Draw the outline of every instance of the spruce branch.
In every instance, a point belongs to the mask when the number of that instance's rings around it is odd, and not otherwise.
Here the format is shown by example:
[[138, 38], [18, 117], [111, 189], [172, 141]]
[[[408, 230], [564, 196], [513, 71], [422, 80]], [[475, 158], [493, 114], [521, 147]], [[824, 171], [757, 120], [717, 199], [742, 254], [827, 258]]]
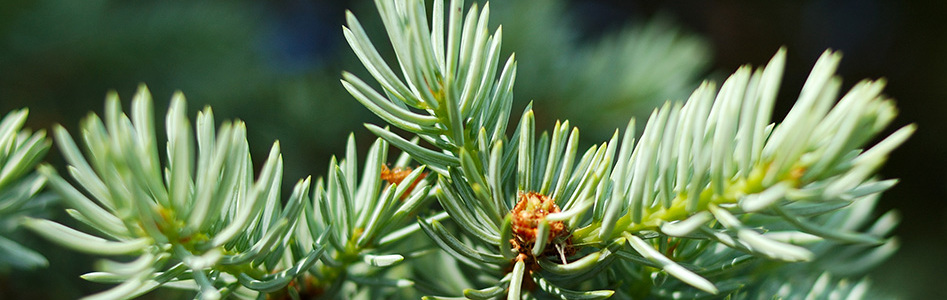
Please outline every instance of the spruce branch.
[[[406, 83], [401, 82], [378, 57], [370, 41], [363, 35], [356, 19], [350, 16], [346, 35], [356, 53], [389, 96], [385, 98], [351, 75], [343, 74], [343, 84], [360, 102], [393, 125], [414, 133], [432, 144], [441, 148], [441, 152], [425, 149], [377, 126], [369, 125], [369, 129], [439, 173], [437, 195], [438, 201], [474, 245], [466, 245], [439, 222], [420, 220], [421, 228], [440, 246], [469, 267], [497, 275], [494, 292], [522, 286], [527, 276], [501, 276], [510, 265], [533, 268], [539, 268], [539, 258], [557, 250], [562, 264], [573, 251], [567, 227], [576, 227], [575, 223], [589, 220], [580, 215], [592, 206], [591, 198], [608, 169], [607, 154], [615, 151], [606, 144], [591, 149], [575, 164], [578, 131], [570, 130], [567, 121], [553, 132], [551, 149], [548, 134], [535, 139], [532, 111], [527, 109], [513, 138], [506, 137], [505, 130], [510, 110], [513, 59], [509, 59], [499, 79], [494, 81], [500, 30], [494, 37], [488, 37], [485, 29], [489, 5], [479, 14], [475, 4], [462, 22], [462, 1], [451, 1], [445, 26], [443, 1], [435, 1], [433, 10], [434, 28], [428, 37], [424, 3], [419, 1], [399, 1], [393, 4], [376, 1], [399, 60]], [[542, 189], [556, 192], [561, 197], [570, 201], [546, 202], [540, 207], [555, 207], [555, 211], [542, 212], [532, 205], [528, 192]], [[593, 267], [598, 258], [605, 259], [616, 249], [605, 248], [590, 254], [580, 264], [566, 267], [594, 273], [602, 269]], [[420, 119], [403, 108], [410, 107], [427, 112], [435, 123], [419, 122], [412, 124], [411, 119]], [[523, 222], [539, 231], [525, 230], [526, 236], [511, 238], [510, 229]], [[548, 290], [567, 290], [542, 281]], [[556, 244], [547, 248], [547, 233], [553, 235], [548, 242]], [[409, 86], [412, 93], [408, 94], [399, 86]], [[540, 221], [533, 224], [517, 215]], [[610, 293], [588, 292], [597, 297]], [[519, 297], [520, 292], [509, 292], [510, 297]], [[520, 207], [520, 212], [510, 213], [515, 207]], [[516, 186], [508, 186], [510, 180], [516, 181]], [[424, 129], [433, 124], [436, 130]]]
[[22, 128], [28, 116], [28, 109], [23, 109], [10, 112], [0, 120], [0, 269], [11, 267], [21, 269], [27, 269], [45, 266], [49, 263], [43, 256], [35, 251], [15, 242], [9, 234], [15, 230], [23, 219], [40, 211], [51, 198], [39, 196], [46, 183], [44, 178], [34, 172], [34, 168], [45, 155], [51, 145], [43, 130], [35, 132]]
[[[316, 235], [325, 234], [328, 247], [327, 252], [309, 275], [299, 293], [303, 296], [328, 298], [349, 297], [363, 293], [376, 298], [386, 295], [374, 293], [377, 288], [392, 287], [403, 288], [412, 286], [414, 282], [408, 279], [385, 277], [385, 272], [404, 261], [405, 257], [414, 253], [397, 253], [405, 250], [414, 252], [425, 251], [426, 247], [408, 246], [401, 245], [414, 233], [420, 231], [420, 227], [412, 224], [420, 211], [425, 210], [432, 197], [424, 166], [413, 169], [409, 166], [410, 158], [406, 153], [401, 153], [393, 167], [389, 168], [386, 161], [388, 156], [388, 143], [378, 138], [369, 149], [364, 161], [363, 170], [360, 174], [354, 135], [350, 135], [347, 144], [345, 157], [340, 160], [333, 157], [330, 162], [327, 176], [316, 181], [311, 203], [306, 204], [304, 217], [297, 228], [296, 239], [307, 245]], [[443, 219], [447, 214], [433, 215], [432, 219]]]
[[[467, 297], [495, 297], [506, 293], [510, 299], [533, 294], [534, 283], [549, 295], [577, 295], [555, 284], [584, 287], [583, 297], [603, 297], [612, 293], [587, 290], [591, 286], [613, 286], [596, 278], [620, 256], [615, 268], [641, 280], [646, 274], [667, 274], [705, 293], [732, 292], [740, 285], [722, 281], [719, 286], [706, 278], [722, 270], [740, 270], [747, 260], [808, 261], [816, 254], [803, 244], [821, 239], [876, 248], [881, 258], [888, 248], [883, 234], [860, 233], [851, 228], [833, 228], [822, 219], [891, 187], [895, 181], [878, 181], [873, 176], [888, 154], [914, 131], [914, 125], [906, 126], [867, 150], [866, 145], [895, 117], [894, 105], [880, 93], [884, 81], [863, 81], [835, 103], [841, 81], [833, 74], [841, 55], [828, 51], [818, 61], [792, 110], [780, 124], [773, 124], [771, 116], [785, 61], [785, 51], [781, 49], [764, 69], [739, 68], [717, 91], [712, 83], [704, 83], [684, 104], [668, 103], [653, 113], [637, 143], [632, 119], [622, 137], [619, 150], [618, 133], [608, 142], [592, 148], [579, 160], [567, 122], [536, 139], [532, 111], [527, 108], [512, 138], [493, 127], [463, 125], [506, 124], [510, 108], [488, 102], [470, 102], [464, 91], [482, 88], [480, 83], [493, 82], [493, 77], [478, 81], [453, 81], [456, 70], [481, 70], [482, 51], [457, 51], [453, 42], [460, 31], [448, 30], [446, 47], [442, 28], [460, 28], [460, 1], [452, 1], [447, 26], [443, 25], [443, 2], [435, 1], [430, 39], [422, 1], [377, 2], [406, 81], [402, 83], [379, 57], [351, 15], [346, 33], [352, 47], [385, 91], [386, 98], [349, 74], [343, 75], [343, 84], [361, 103], [393, 125], [418, 135], [441, 151], [425, 149], [373, 124], [369, 129], [438, 172], [436, 198], [459, 229], [455, 234], [438, 221], [420, 221], [421, 228], [443, 249], [460, 262], [495, 279], [491, 287], [464, 292]], [[489, 48], [499, 44], [499, 33], [491, 40], [481, 28], [488, 10], [477, 16], [476, 5], [467, 16], [460, 45], [468, 45], [467, 28], [481, 34], [471, 49]], [[718, 258], [679, 263], [678, 256], [695, 259], [713, 248], [728, 249], [729, 263]], [[506, 75], [501, 75], [498, 86], [487, 91], [506, 91]], [[466, 108], [486, 108], [479, 114]]]
[[348, 26], [343, 29], [346, 38], [356, 54], [382, 88], [381, 93], [350, 73], [343, 73], [342, 84], [356, 99], [377, 115], [392, 125], [416, 134], [422, 139], [445, 150], [441, 152], [415, 146], [404, 138], [374, 125], [367, 125], [370, 130], [392, 144], [404, 150], [439, 174], [448, 175], [447, 167], [458, 167], [461, 150], [470, 152], [476, 149], [479, 131], [483, 130], [488, 141], [497, 140], [505, 136], [512, 99], [512, 88], [516, 68], [513, 56], [509, 58], [501, 70], [498, 69], [501, 29], [490, 35], [487, 29], [489, 18], [489, 4], [484, 5], [482, 12], [475, 3], [464, 16], [462, 12], [463, 1], [451, 1], [445, 12], [444, 1], [434, 1], [432, 28], [428, 21], [424, 3], [420, 1], [378, 1], [376, 5], [387, 30], [401, 70], [402, 80], [380, 56], [355, 16], [347, 12]]
[[[741, 68], [725, 82], [719, 94], [707, 83], [698, 89], [684, 105], [666, 106], [654, 113], [634, 151], [623, 147], [612, 174], [613, 190], [609, 204], [618, 207], [603, 219], [600, 228], [586, 227], [574, 233], [580, 240], [589, 242], [616, 240], [619, 234], [631, 241], [629, 234], [654, 231], [669, 237], [691, 238], [691, 233], [699, 233], [724, 245], [771, 259], [790, 261], [813, 260], [814, 253], [806, 248], [763, 235], [775, 224], [754, 224], [754, 215], [775, 216], [782, 220], [779, 224], [797, 232], [847, 243], [860, 243], [874, 246], [883, 243], [882, 237], [826, 226], [814, 218], [889, 188], [894, 182], [876, 180], [871, 177], [890, 152], [913, 132], [913, 125], [902, 128], [866, 151], [861, 148], [891, 121], [895, 113], [892, 103], [880, 94], [883, 82], [864, 81], [858, 84], [835, 105], [840, 80], [833, 74], [841, 56], [828, 51], [816, 64], [796, 103], [782, 123], [773, 125], [769, 120], [785, 56], [781, 49], [766, 68], [751, 73], [748, 67]], [[669, 274], [698, 287], [705, 284], [690, 272], [679, 272], [664, 266]], [[651, 247], [668, 248], [664, 238], [657, 238]], [[646, 258], [647, 250], [639, 245], [634, 250]], [[810, 210], [807, 214], [794, 210], [802, 206]], [[627, 134], [623, 144], [632, 142]], [[665, 258], [649, 258], [657, 262]], [[717, 289], [703, 289], [711, 293]]]
[[73, 249], [97, 255], [138, 257], [132, 262], [104, 260], [96, 265], [97, 271], [82, 276], [87, 280], [120, 284], [106, 291], [87, 297], [94, 299], [131, 298], [163, 285], [196, 290], [198, 298], [210, 299], [228, 296], [249, 297], [283, 288], [293, 278], [311, 267], [322, 254], [324, 247], [319, 240], [308, 245], [308, 250], [291, 259], [284, 257], [286, 242], [291, 236], [304, 203], [308, 202], [309, 179], [299, 180], [285, 207], [281, 204], [280, 189], [282, 166], [278, 142], [274, 145], [255, 182], [243, 122], [225, 122], [218, 130], [210, 107], [198, 113], [193, 135], [185, 111], [185, 100], [181, 93], [174, 94], [165, 122], [168, 140], [162, 160], [156, 138], [150, 92], [142, 85], [132, 101], [131, 118], [122, 112], [117, 94], [113, 92], [108, 95], [104, 120], [92, 113], [83, 121], [81, 133], [86, 155], [62, 126], [55, 127], [56, 142], [69, 165], [68, 172], [75, 183], [70, 183], [48, 164], [40, 166], [39, 171], [49, 182], [52, 189], [61, 195], [72, 217], [88, 226], [91, 230], [72, 228], [50, 220], [28, 219], [25, 225], [47, 239]]

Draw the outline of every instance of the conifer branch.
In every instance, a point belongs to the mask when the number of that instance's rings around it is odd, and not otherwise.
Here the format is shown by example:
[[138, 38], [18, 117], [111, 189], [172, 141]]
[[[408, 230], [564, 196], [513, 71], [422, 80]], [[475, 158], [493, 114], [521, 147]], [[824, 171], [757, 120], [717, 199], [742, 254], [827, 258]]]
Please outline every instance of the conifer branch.
[[43, 130], [35, 132], [22, 128], [28, 116], [27, 108], [9, 113], [0, 120], [0, 226], [4, 231], [0, 233], [0, 271], [10, 267], [20, 269], [27, 269], [45, 266], [49, 263], [40, 253], [19, 244], [8, 235], [23, 219], [40, 211], [52, 198], [39, 195], [46, 183], [45, 179], [34, 171], [35, 166], [41, 161], [50, 147], [51, 143], [47, 138]]
[[[0, 121], [0, 222], [12, 220], [67, 248], [115, 259], [99, 261], [83, 279], [117, 285], [88, 299], [130, 299], [162, 286], [190, 290], [199, 298], [389, 298], [412, 288], [421, 293], [481, 299], [516, 299], [693, 298], [715, 296], [750, 298], [773, 294], [785, 297], [867, 296], [869, 281], [858, 277], [891, 255], [899, 245], [891, 235], [899, 220], [896, 212], [872, 216], [879, 194], [897, 184], [876, 175], [890, 153], [912, 134], [916, 126], [908, 125], [872, 144], [897, 115], [893, 102], [882, 94], [884, 80], [860, 82], [839, 98], [841, 81], [835, 73], [841, 55], [828, 50], [818, 59], [789, 114], [779, 122], [771, 120], [787, 55], [782, 48], [764, 68], [741, 67], [718, 88], [706, 81], [684, 102], [668, 102], [653, 112], [638, 137], [634, 118], [604, 142], [580, 150], [579, 130], [565, 120], [538, 134], [531, 102], [514, 125], [509, 125], [516, 68], [513, 55], [500, 67], [501, 28], [489, 33], [490, 4], [465, 6], [462, 0], [434, 0], [430, 21], [424, 0], [375, 0], [398, 64], [389, 66], [350, 11], [343, 34], [378, 86], [344, 72], [341, 85], [358, 101], [389, 124], [410, 133], [407, 137], [378, 125], [365, 125], [378, 137], [360, 161], [354, 136], [349, 136], [344, 158], [332, 158], [324, 178], [299, 180], [286, 200], [281, 195], [282, 159], [277, 141], [256, 175], [242, 121], [216, 123], [210, 107], [198, 113], [192, 129], [182, 93], [174, 94], [164, 122], [167, 142], [158, 143], [150, 92], [141, 85], [126, 115], [115, 92], [109, 93], [103, 118], [91, 113], [80, 125], [80, 144], [60, 125], [52, 133], [68, 166], [61, 170], [39, 162], [51, 145], [43, 131], [22, 130], [27, 110], [13, 112]], [[47, 199], [36, 195], [47, 185], [60, 196], [70, 216], [86, 226], [70, 227], [61, 222], [25, 216]], [[46, 265], [41, 255], [0, 236], [0, 259], [19, 268]], [[392, 166], [388, 161], [390, 144], [403, 151]]]
[[72, 217], [90, 227], [93, 231], [78, 230], [45, 219], [27, 219], [25, 225], [46, 238], [70, 248], [96, 255], [133, 255], [139, 257], [132, 263], [104, 260], [97, 265], [97, 271], [82, 276], [91, 281], [122, 283], [109, 290], [87, 297], [107, 299], [135, 297], [162, 285], [170, 285], [194, 289], [202, 299], [220, 298], [232, 294], [268, 292], [281, 288], [297, 275], [312, 266], [325, 250], [318, 240], [293, 259], [284, 258], [285, 242], [291, 235], [304, 203], [308, 201], [309, 179], [299, 181], [285, 207], [281, 205], [280, 189], [282, 166], [278, 142], [274, 145], [256, 181], [246, 139], [246, 130], [242, 122], [226, 122], [217, 130], [212, 111], [208, 108], [198, 114], [194, 135], [186, 117], [184, 96], [178, 93], [174, 96], [166, 118], [167, 143], [164, 159], [159, 159], [150, 92], [142, 85], [133, 100], [131, 118], [122, 112], [117, 94], [111, 92], [107, 98], [105, 119], [91, 113], [82, 123], [82, 137], [87, 151], [85, 156], [64, 127], [55, 127], [57, 144], [69, 164], [68, 171], [75, 184], [61, 177], [51, 165], [41, 165], [39, 171], [49, 182], [52, 189], [60, 194]]
[[[413, 286], [413, 280], [384, 277], [384, 271], [401, 263], [410, 253], [398, 253], [407, 249], [413, 251], [424, 251], [424, 247], [403, 247], [404, 242], [421, 229], [417, 226], [411, 226], [419, 213], [426, 210], [431, 198], [431, 187], [425, 177], [427, 173], [424, 166], [413, 169], [409, 166], [410, 160], [406, 153], [401, 153], [394, 165], [390, 167], [386, 160], [389, 155], [387, 142], [378, 138], [369, 149], [364, 161], [363, 171], [359, 174], [355, 138], [350, 134], [347, 145], [345, 157], [341, 160], [331, 159], [327, 176], [317, 180], [313, 193], [312, 202], [307, 204], [296, 234], [298, 241], [308, 241], [320, 233], [326, 236], [328, 250], [312, 272], [302, 278], [303, 288], [298, 288], [299, 294], [314, 297], [334, 298], [368, 292], [373, 297], [382, 297], [387, 295], [372, 294], [377, 287], [392, 287], [403, 288]], [[432, 220], [442, 219], [447, 215], [433, 216]]]
[[[841, 56], [828, 51], [816, 64], [793, 109], [779, 125], [772, 122], [771, 116], [785, 62], [785, 50], [780, 50], [765, 69], [740, 68], [718, 90], [706, 82], [684, 104], [670, 103], [653, 112], [637, 142], [632, 120], [619, 141], [617, 132], [609, 142], [591, 148], [576, 162], [575, 129], [558, 123], [550, 134], [534, 135], [533, 112], [527, 108], [512, 138], [493, 128], [469, 126], [463, 124], [506, 123], [507, 113], [468, 113], [467, 108], [497, 107], [489, 102], [472, 102], [464, 91], [482, 87], [471, 81], [455, 81], [455, 72], [470, 71], [491, 74], [492, 66], [479, 63], [492, 60], [476, 49], [491, 49], [499, 44], [499, 34], [487, 39], [483, 27], [488, 9], [478, 15], [474, 5], [463, 24], [462, 48], [473, 51], [457, 51], [454, 43], [443, 44], [441, 28], [460, 28], [460, 1], [451, 1], [450, 17], [443, 26], [443, 2], [435, 1], [430, 39], [422, 1], [377, 2], [405, 79], [402, 83], [381, 61], [353, 16], [348, 19], [352, 29], [345, 31], [352, 47], [389, 97], [384, 97], [347, 73], [342, 80], [353, 96], [389, 123], [418, 135], [440, 149], [426, 150], [372, 124], [370, 129], [439, 173], [436, 198], [460, 230], [454, 234], [438, 222], [421, 222], [422, 229], [440, 246], [460, 262], [495, 277], [494, 287], [520, 291], [523, 285], [521, 276], [509, 276], [509, 265], [524, 266], [549, 294], [569, 290], [555, 284], [576, 285], [576, 278], [590, 279], [609, 267], [616, 251], [623, 260], [655, 267], [704, 292], [713, 294], [734, 289], [716, 285], [700, 274], [718, 266], [683, 265], [671, 259], [678, 250], [694, 257], [715, 245], [767, 259], [806, 262], [816, 255], [796, 239], [782, 240], [767, 232], [775, 228], [790, 228], [783, 235], [818, 238], [874, 246], [885, 244], [884, 236], [860, 233], [847, 229], [833, 229], [818, 222], [821, 215], [835, 215], [838, 210], [891, 187], [893, 182], [873, 180], [873, 175], [889, 153], [915, 130], [911, 124], [871, 147], [865, 147], [895, 116], [894, 105], [881, 94], [883, 81], [862, 81], [836, 103], [840, 80], [833, 74]], [[459, 32], [448, 30], [447, 41], [454, 41]], [[476, 62], [453, 69], [454, 62]], [[479, 38], [468, 39], [468, 32], [481, 33]], [[606, 295], [594, 290], [582, 295]], [[506, 90], [504, 84], [487, 91]], [[493, 82], [492, 76], [479, 82]], [[507, 82], [503, 74], [497, 82]]]

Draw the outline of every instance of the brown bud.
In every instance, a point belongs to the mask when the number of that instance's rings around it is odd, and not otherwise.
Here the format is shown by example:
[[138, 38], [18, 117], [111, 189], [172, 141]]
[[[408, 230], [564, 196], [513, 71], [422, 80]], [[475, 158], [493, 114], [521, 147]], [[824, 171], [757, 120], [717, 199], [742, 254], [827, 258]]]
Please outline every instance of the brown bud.
[[[411, 173], [413, 169], [409, 167], [404, 168], [398, 167], [394, 168], [393, 170], [388, 168], [385, 164], [380, 167], [382, 167], [380, 175], [380, 179], [384, 180], [392, 184], [400, 184]], [[400, 200], [405, 200], [411, 193], [418, 183], [426, 177], [427, 173], [421, 173], [418, 177], [405, 191], [405, 193], [401, 196]]]
[[[549, 214], [560, 212], [560, 209], [552, 198], [535, 192], [520, 193], [520, 200], [512, 211], [512, 230], [513, 238], [511, 242], [519, 253], [523, 253], [532, 258], [532, 250], [536, 241], [539, 223]], [[543, 255], [556, 255], [564, 258], [575, 253], [571, 243], [571, 234], [563, 221], [556, 221], [548, 223], [550, 228]]]

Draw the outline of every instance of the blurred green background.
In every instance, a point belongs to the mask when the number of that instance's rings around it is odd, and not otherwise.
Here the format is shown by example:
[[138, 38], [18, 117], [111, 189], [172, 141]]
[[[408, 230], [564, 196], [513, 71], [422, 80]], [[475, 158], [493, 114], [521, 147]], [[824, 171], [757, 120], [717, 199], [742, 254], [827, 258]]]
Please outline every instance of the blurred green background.
[[[947, 4], [930, 1], [800, 1], [775, 3], [678, 1], [667, 3], [652, 1], [502, 0], [491, 2], [492, 24], [504, 24], [503, 52], [516, 52], [519, 67], [515, 92], [514, 117], [531, 100], [541, 128], [550, 128], [556, 119], [568, 119], [582, 130], [585, 144], [602, 142], [634, 115], [643, 121], [653, 107], [668, 99], [684, 99], [702, 78], [721, 81], [741, 64], [764, 65], [780, 46], [788, 46], [788, 63], [776, 117], [788, 110], [816, 58], [827, 48], [842, 50], [844, 57], [839, 71], [847, 88], [863, 78], [888, 78], [887, 94], [896, 99], [901, 112], [894, 126], [917, 123], [919, 132], [894, 154], [881, 174], [903, 180], [882, 198], [881, 208], [901, 211], [903, 218], [897, 233], [902, 243], [901, 251], [871, 274], [878, 288], [907, 299], [947, 298], [947, 292], [940, 285], [947, 276], [947, 134], [947, 58], [947, 24], [942, 20]], [[74, 132], [80, 119], [92, 111], [101, 112], [105, 93], [114, 88], [127, 104], [139, 83], [146, 83], [154, 95], [157, 114], [162, 115], [172, 93], [179, 89], [187, 95], [191, 115], [210, 104], [219, 120], [238, 118], [246, 121], [255, 158], [263, 156], [275, 139], [280, 141], [286, 167], [285, 186], [310, 174], [321, 175], [331, 155], [342, 153], [345, 135], [354, 131], [362, 146], [374, 138], [361, 124], [381, 122], [344, 92], [338, 80], [343, 69], [364, 76], [364, 71], [340, 34], [345, 9], [353, 10], [378, 45], [383, 45], [383, 33], [371, 0], [210, 1], [0, 0], [0, 113], [29, 106], [28, 128], [41, 129], [59, 123]], [[78, 275], [90, 270], [93, 259], [46, 243], [27, 232], [17, 232], [12, 235], [50, 258], [51, 266], [45, 270], [0, 270], [0, 299], [72, 299], [104, 288], [78, 279]], [[51, 218], [64, 219], [60, 206], [50, 208]], [[62, 167], [57, 151], [52, 150], [47, 160]]]

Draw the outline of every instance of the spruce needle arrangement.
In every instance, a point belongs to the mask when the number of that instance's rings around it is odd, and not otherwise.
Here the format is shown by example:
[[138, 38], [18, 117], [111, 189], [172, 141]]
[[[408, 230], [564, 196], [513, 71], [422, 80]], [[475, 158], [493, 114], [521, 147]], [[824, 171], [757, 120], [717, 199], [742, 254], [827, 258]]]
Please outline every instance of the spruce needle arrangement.
[[[141, 85], [126, 114], [116, 93], [109, 93], [103, 115], [90, 114], [74, 134], [57, 125], [51, 133], [68, 166], [60, 168], [40, 162], [50, 144], [43, 133], [21, 130], [26, 111], [13, 112], [0, 122], [0, 222], [9, 219], [62, 246], [104, 258], [83, 279], [115, 285], [89, 299], [130, 299], [161, 287], [191, 291], [198, 299], [375, 299], [386, 298], [553, 299], [834, 298], [857, 299], [870, 296], [870, 281], [861, 275], [896, 251], [899, 242], [890, 235], [900, 219], [894, 211], [875, 217], [874, 207], [880, 194], [897, 183], [876, 175], [890, 153], [914, 132], [912, 124], [879, 138], [898, 112], [883, 92], [884, 80], [864, 80], [845, 92], [836, 71], [842, 55], [828, 50], [817, 60], [788, 115], [776, 122], [772, 116], [786, 61], [786, 49], [780, 49], [764, 67], [742, 66], [720, 85], [705, 81], [684, 101], [669, 101], [652, 112], [639, 135], [634, 118], [607, 140], [587, 148], [579, 144], [579, 129], [562, 120], [546, 131], [538, 131], [532, 106], [513, 108], [516, 57], [501, 57], [502, 29], [489, 27], [490, 6], [452, 1], [376, 0], [395, 62], [387, 61], [354, 14], [347, 12], [344, 36], [371, 78], [342, 73], [341, 84], [353, 97], [386, 123], [365, 125], [378, 137], [361, 160], [352, 135], [342, 158], [332, 157], [324, 177], [299, 179], [287, 198], [281, 192], [283, 164], [278, 141], [259, 165], [249, 154], [245, 123], [238, 121], [217, 122], [210, 107], [189, 118], [183, 94], [175, 94], [165, 116], [164, 133], [158, 135], [150, 92]], [[42, 200], [37, 195], [48, 185], [80, 227], [21, 213]], [[0, 236], [0, 256], [25, 267], [47, 264], [41, 255]]]

